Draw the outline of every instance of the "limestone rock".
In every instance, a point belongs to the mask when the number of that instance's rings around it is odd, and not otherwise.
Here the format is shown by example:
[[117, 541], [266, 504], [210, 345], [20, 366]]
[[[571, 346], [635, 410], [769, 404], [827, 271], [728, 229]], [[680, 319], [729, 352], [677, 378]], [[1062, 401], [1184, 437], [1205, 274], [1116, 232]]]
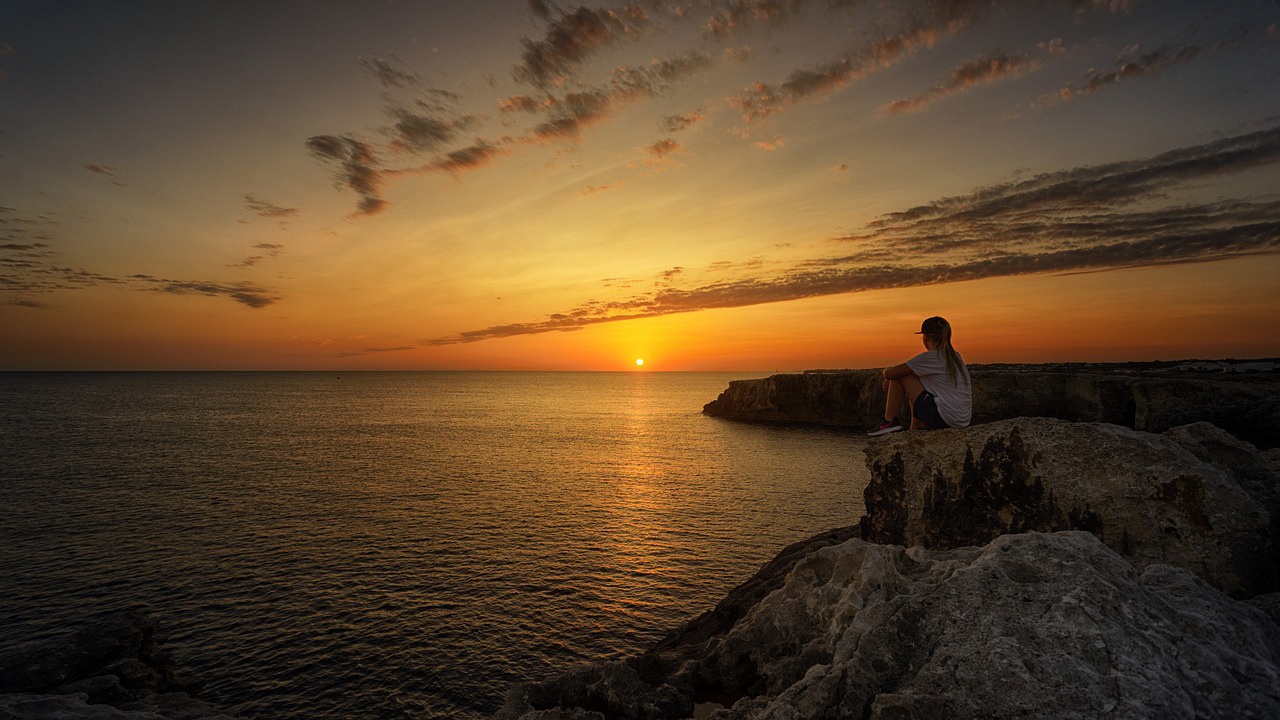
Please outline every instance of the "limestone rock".
[[[792, 564], [780, 587], [760, 597], [733, 625], [706, 637], [689, 636], [626, 663], [589, 667], [513, 692], [498, 718], [618, 718], [624, 720], [689, 717], [694, 706], [718, 720], [809, 720], [861, 717], [895, 719], [962, 717], [1007, 718], [1270, 718], [1280, 715], [1280, 629], [1258, 608], [1229, 598], [1184, 570], [1155, 564], [1141, 574], [1090, 533], [1004, 535], [986, 546], [942, 551], [872, 544], [857, 539], [817, 547]], [[599, 683], [591, 697], [557, 695], [557, 689]]]
[[[895, 434], [869, 444], [866, 453], [872, 479], [864, 493], [867, 514], [861, 521], [863, 539], [886, 544], [922, 545], [936, 550], [983, 544], [1003, 534], [1032, 531], [1086, 530], [1141, 568], [1158, 563], [1185, 567], [1224, 591], [1241, 596], [1277, 589], [1280, 584], [1270, 513], [1241, 485], [1263, 485], [1260, 479], [1241, 481], [1237, 473], [1266, 466], [1251, 447], [1203, 427], [1181, 429], [1171, 438], [1100, 423], [1073, 423], [1045, 418], [1018, 418], [957, 430]], [[1230, 450], [1209, 449], [1215, 441]], [[1187, 448], [1197, 447], [1204, 460]]]
[[[990, 369], [974, 365], [973, 420], [975, 424], [1016, 417], [1046, 417], [1085, 422], [1104, 422], [1156, 433], [1190, 423], [1207, 421], [1262, 448], [1280, 447], [1280, 382], [1240, 382], [1163, 377], [1156, 375]], [[731, 382], [715, 401], [705, 404], [703, 413], [732, 419], [841, 425], [864, 428], [876, 425], [885, 408], [879, 371], [854, 370], [850, 371], [815, 371]]]

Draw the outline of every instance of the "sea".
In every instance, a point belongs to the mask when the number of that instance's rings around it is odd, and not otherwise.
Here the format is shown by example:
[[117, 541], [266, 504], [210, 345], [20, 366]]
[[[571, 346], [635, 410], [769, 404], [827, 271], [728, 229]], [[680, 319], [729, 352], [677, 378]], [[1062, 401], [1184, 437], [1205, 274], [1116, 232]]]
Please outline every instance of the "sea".
[[304, 373], [0, 373], [0, 648], [60, 635], [110, 611], [143, 606], [160, 619], [181, 669], [206, 681], [203, 698], [231, 714], [264, 720], [348, 718], [480, 719], [498, 710], [508, 689], [585, 663], [627, 657], [710, 608], [787, 545], [827, 529], [855, 524], [863, 511], [865, 438], [850, 430], [741, 423], [702, 415], [700, 410], [733, 380], [762, 373], [528, 373], [510, 372]]

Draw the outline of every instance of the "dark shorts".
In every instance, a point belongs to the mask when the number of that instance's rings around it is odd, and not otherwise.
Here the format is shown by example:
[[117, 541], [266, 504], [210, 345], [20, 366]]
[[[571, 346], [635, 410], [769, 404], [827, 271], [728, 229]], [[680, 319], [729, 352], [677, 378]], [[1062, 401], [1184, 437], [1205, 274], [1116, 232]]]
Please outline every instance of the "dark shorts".
[[916, 399], [913, 405], [913, 417], [923, 423], [927, 429], [945, 429], [950, 427], [941, 416], [937, 408], [935, 396], [928, 391], [923, 391]]

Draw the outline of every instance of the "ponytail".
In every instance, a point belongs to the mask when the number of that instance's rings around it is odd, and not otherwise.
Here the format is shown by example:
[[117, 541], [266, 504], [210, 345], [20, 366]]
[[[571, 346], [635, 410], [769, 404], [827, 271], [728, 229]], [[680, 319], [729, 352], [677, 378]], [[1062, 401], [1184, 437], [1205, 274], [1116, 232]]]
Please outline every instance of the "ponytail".
[[934, 327], [938, 331], [926, 333], [934, 343], [934, 349], [938, 351], [944, 361], [948, 378], [953, 383], [957, 382], [957, 377], [961, 375], [967, 380], [969, 379], [969, 372], [963, 360], [953, 347], [951, 341], [951, 327], [945, 319], [938, 317], [929, 319], [938, 321]]

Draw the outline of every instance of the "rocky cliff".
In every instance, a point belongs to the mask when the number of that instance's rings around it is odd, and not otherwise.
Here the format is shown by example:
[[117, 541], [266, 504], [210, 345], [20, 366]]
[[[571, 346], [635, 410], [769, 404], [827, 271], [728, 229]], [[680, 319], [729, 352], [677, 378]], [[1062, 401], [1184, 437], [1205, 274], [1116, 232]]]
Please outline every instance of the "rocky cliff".
[[1088, 532], [1005, 535], [984, 546], [942, 551], [874, 544], [852, 539], [803, 552], [786, 566], [775, 589], [760, 597], [747, 586], [731, 594], [725, 603], [752, 598], [736, 622], [710, 636], [686, 629], [637, 659], [589, 666], [512, 691], [497, 720], [712, 718], [727, 720], [854, 718], [893, 719], [958, 718], [1273, 718], [1280, 712], [1280, 629], [1261, 609], [1226, 597], [1185, 570], [1157, 564], [1140, 573]]
[[[1172, 376], [1159, 372], [1100, 372], [1096, 366], [1046, 368], [974, 365], [974, 424], [1015, 417], [1049, 417], [1074, 421], [1111, 423], [1152, 433], [1199, 421], [1209, 422], [1263, 449], [1280, 446], [1280, 384], [1272, 373], [1255, 375], [1252, 382]], [[758, 379], [732, 381], [722, 394], [704, 407], [703, 413], [730, 419], [815, 423], [861, 427], [874, 427], [883, 411], [884, 397], [878, 370], [848, 370], [776, 375]]]
[[[647, 720], [686, 718], [730, 720], [1013, 718], [1280, 718], [1280, 594], [1276, 591], [1280, 451], [1263, 451], [1204, 421], [1154, 434], [1110, 424], [1043, 418], [1016, 418], [960, 430], [890, 435], [867, 443], [872, 480], [865, 494], [867, 513], [858, 526], [828, 532], [789, 547], [711, 610], [634, 658], [590, 665], [512, 690], [496, 720]], [[802, 411], [832, 422], [852, 417], [868, 379], [853, 373], [781, 376], [739, 386], [729, 401], [769, 419], [796, 420]], [[1132, 384], [1086, 384], [1106, 398], [1142, 397]], [[1115, 407], [1109, 399], [1074, 406]]]

